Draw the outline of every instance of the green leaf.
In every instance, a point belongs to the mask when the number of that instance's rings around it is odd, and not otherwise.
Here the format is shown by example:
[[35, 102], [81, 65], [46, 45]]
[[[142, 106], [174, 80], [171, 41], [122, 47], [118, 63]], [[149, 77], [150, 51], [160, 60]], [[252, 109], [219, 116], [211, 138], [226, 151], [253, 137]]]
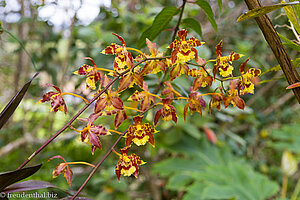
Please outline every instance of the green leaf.
[[175, 175], [170, 178], [167, 185], [166, 186], [168, 189], [173, 190], [184, 190], [185, 186], [186, 185], [191, 182], [192, 182], [193, 179], [188, 175], [181, 173], [176, 173]]
[[222, 0], [218, 0], [218, 4], [219, 14], [220, 16], [222, 12]]
[[202, 39], [202, 31], [201, 26], [199, 22], [193, 18], [186, 18], [182, 20], [182, 24], [184, 24], [195, 31]]
[[250, 200], [254, 199], [259, 200], [264, 200], [273, 195], [279, 190], [278, 184], [270, 180], [265, 176], [259, 173], [255, 172], [251, 166], [243, 162], [229, 162], [225, 165], [210, 165], [206, 167], [204, 171], [195, 173], [194, 177], [197, 177], [197, 181], [204, 182], [206, 187], [203, 189], [203, 193], [199, 195], [204, 199], [224, 199], [233, 198], [246, 200]]
[[281, 76], [277, 78], [264, 80], [259, 82], [258, 84], [262, 84], [267, 83], [273, 81], [277, 81], [277, 80], [285, 78], [284, 76]]
[[[300, 33], [300, 23], [299, 19], [296, 14], [295, 12], [295, 8], [294, 10], [293, 6], [286, 6], [288, 7], [284, 7], [284, 10], [288, 17], [290, 21], [291, 22], [298, 33], [299, 35]], [[299, 6], [298, 4], [297, 7]]]
[[[292, 6], [295, 14], [297, 18], [298, 24], [300, 24], [300, 5], [299, 4], [297, 5]], [[295, 2], [299, 0], [297, 0], [291, 0], [288, 2]]]
[[188, 123], [186, 123], [182, 125], [183, 131], [185, 132], [196, 139], [200, 140], [199, 139], [201, 138], [201, 134], [200, 130], [196, 127], [195, 126], [195, 125]]
[[288, 150], [294, 153], [300, 154], [300, 131], [299, 133], [300, 125], [298, 124], [288, 124], [279, 129], [275, 129], [270, 132], [270, 137], [274, 140], [276, 140], [276, 142], [268, 141], [267, 144], [268, 147], [271, 147], [279, 151]]
[[[272, 68], [267, 70], [259, 75], [260, 76], [261, 76], [269, 72], [275, 71], [279, 71], [282, 70], [280, 66], [281, 65], [275, 65], [277, 66], [273, 67]], [[292, 62], [295, 67], [295, 68], [299, 68], [300, 66], [300, 58], [296, 58], [296, 59], [292, 61]]]
[[293, 42], [287, 38], [283, 36], [277, 32], [278, 35], [281, 39], [285, 41], [285, 43], [281, 43], [284, 45], [294, 49], [298, 51], [299, 53], [300, 51], [300, 45], [297, 44]]
[[[199, 199], [203, 200], [220, 199], [264, 200], [273, 195], [278, 191], [279, 187], [277, 183], [269, 180], [266, 176], [254, 171], [254, 169], [242, 159], [232, 154], [230, 149], [226, 146], [219, 146], [212, 145], [205, 140], [198, 141], [189, 136], [185, 136], [178, 144], [174, 145], [174, 149], [177, 148], [176, 152], [181, 153], [179, 158], [169, 158], [154, 165], [152, 170], [164, 177], [169, 177], [167, 185], [169, 189], [182, 191], [186, 192], [183, 198], [185, 200]], [[187, 143], [190, 147], [190, 149], [194, 149], [194, 152], [186, 147]]]
[[[185, 190], [188, 192], [184, 195], [183, 200], [191, 200], [200, 199], [199, 196], [200, 193], [201, 195], [204, 191], [205, 186], [206, 186], [203, 182], [197, 181], [195, 182]], [[203, 199], [202, 197], [201, 199]]]
[[175, 7], [165, 7], [155, 18], [152, 24], [152, 26], [145, 30], [142, 34], [138, 42], [138, 47], [139, 49], [143, 48], [146, 44], [145, 42], [146, 38], [147, 38], [152, 41], [153, 40], [158, 36], [160, 32], [161, 32], [165, 29], [172, 19], [174, 15], [175, 15], [180, 11]]
[[215, 21], [213, 12], [209, 3], [204, 0], [197, 0], [196, 4], [202, 9], [208, 18], [212, 26], [217, 33], [218, 30], [217, 25]]
[[266, 14], [270, 12], [286, 6], [288, 6], [300, 4], [299, 2], [289, 2], [291, 3], [278, 4], [267, 6], [263, 6], [259, 8], [253, 9], [241, 15], [237, 20], [237, 22], [243, 21], [249, 19], [261, 16]]
[[158, 173], [162, 176], [165, 177], [169, 176], [173, 173], [182, 173], [187, 172], [198, 171], [200, 168], [201, 164], [201, 160], [190, 159], [184, 158], [171, 158], [164, 160], [156, 164], [152, 170], [154, 172]]

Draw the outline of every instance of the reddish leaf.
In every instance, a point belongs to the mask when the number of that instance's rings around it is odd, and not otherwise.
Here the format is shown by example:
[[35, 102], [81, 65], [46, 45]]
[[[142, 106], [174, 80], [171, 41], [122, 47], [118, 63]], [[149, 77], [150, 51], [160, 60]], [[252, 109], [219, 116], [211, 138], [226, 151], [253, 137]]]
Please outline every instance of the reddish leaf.
[[32, 175], [38, 171], [41, 168], [42, 164], [41, 162], [41, 164], [30, 167], [19, 169], [14, 171], [4, 172], [0, 174], [0, 191], [1, 191], [8, 186], [14, 183], [24, 179]]
[[300, 82], [296, 82], [298, 83], [295, 83], [291, 85], [290, 85], [285, 89], [292, 89], [300, 86]]
[[14, 184], [4, 189], [3, 192], [8, 193], [18, 192], [34, 190], [48, 188], [54, 188], [59, 189], [58, 187], [50, 183], [45, 181], [33, 180], [27, 180], [29, 181], [25, 181]]
[[14, 112], [23, 98], [29, 87], [32, 81], [39, 73], [36, 73], [32, 78], [31, 80], [30, 80], [25, 84], [23, 86], [18, 92], [6, 106], [3, 110], [0, 115], [0, 130], [3, 126], [8, 120]]

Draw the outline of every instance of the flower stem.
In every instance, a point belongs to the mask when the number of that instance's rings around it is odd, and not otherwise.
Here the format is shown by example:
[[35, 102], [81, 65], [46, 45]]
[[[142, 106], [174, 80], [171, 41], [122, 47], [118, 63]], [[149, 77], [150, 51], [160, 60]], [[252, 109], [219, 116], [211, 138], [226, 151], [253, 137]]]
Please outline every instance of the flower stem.
[[135, 108], [124, 106], [124, 109], [137, 111], [139, 112], [143, 112], [140, 110]]
[[180, 97], [182, 95], [180, 93], [173, 89], [172, 88], [172, 92], [177, 96]]
[[239, 79], [241, 77], [239, 76], [235, 77], [228, 77], [221, 80], [223, 81], [236, 79]]
[[77, 129], [70, 125], [69, 128], [79, 133], [81, 133], [81, 131]]
[[118, 131], [109, 129], [108, 131], [111, 132], [118, 133], [116, 134], [122, 135], [123, 133]]
[[300, 190], [300, 177], [297, 182], [296, 186], [293, 193], [291, 197], [291, 200], [296, 200]]
[[130, 50], [135, 51], [139, 53], [145, 58], [147, 58], [144, 53], [137, 49], [129, 47], [126, 47], [127, 50]]
[[148, 94], [161, 100], [161, 96], [160, 98], [158, 95], [150, 93], [149, 91]]
[[71, 95], [79, 98], [85, 101], [86, 105], [87, 104], [90, 102], [88, 100], [76, 94], [72, 93], [64, 92], [66, 93], [62, 93], [60, 94], [61, 96], [66, 95]]
[[206, 63], [213, 62], [217, 61], [215, 59], [211, 59], [211, 60], [206, 61]]
[[97, 71], [104, 71], [112, 73], [115, 73], [115, 71], [113, 70], [102, 68], [96, 68]]
[[205, 93], [207, 94], [203, 94], [196, 96], [199, 97], [209, 95], [217, 95], [221, 96], [221, 94], [217, 93]]
[[181, 99], [188, 100], [190, 98], [184, 97], [177, 97], [177, 99]]
[[85, 162], [67, 162], [67, 164], [81, 164], [90, 166], [94, 168], [95, 166], [95, 165]]
[[281, 193], [281, 198], [285, 198], [286, 196], [287, 187], [288, 183], [288, 177], [285, 173], [283, 176], [282, 186]]
[[120, 158], [122, 155], [120, 153], [116, 152], [114, 148], [112, 148], [112, 152], [119, 156]]

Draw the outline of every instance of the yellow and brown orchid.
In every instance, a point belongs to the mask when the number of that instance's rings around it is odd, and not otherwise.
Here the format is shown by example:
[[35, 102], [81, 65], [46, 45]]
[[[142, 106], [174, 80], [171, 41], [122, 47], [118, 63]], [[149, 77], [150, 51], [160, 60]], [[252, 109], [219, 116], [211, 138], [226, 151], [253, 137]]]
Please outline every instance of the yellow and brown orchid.
[[121, 41], [122, 45], [123, 46], [113, 43], [109, 46], [104, 49], [101, 53], [104, 54], [109, 54], [116, 55], [113, 66], [115, 71], [118, 73], [121, 73], [125, 71], [126, 70], [125, 66], [127, 66], [127, 68], [131, 68], [133, 65], [133, 58], [131, 53], [127, 51], [126, 45], [124, 39], [120, 36], [118, 34], [112, 33], [114, 35]]
[[120, 150], [121, 154], [115, 152], [118, 156], [119, 154], [119, 159], [117, 165], [115, 169], [115, 172], [119, 181], [120, 181], [120, 177], [121, 175], [128, 176], [134, 175], [137, 179], [139, 171], [139, 170], [138, 166], [141, 165], [145, 164], [147, 162], [142, 161], [138, 155], [132, 154], [128, 155], [128, 151], [130, 147], [131, 146], [128, 146], [121, 149]]
[[154, 138], [153, 134], [156, 132], [154, 128], [148, 123], [142, 124], [142, 122], [143, 116], [136, 116], [132, 119], [134, 120], [134, 124], [129, 127], [128, 131], [125, 136], [125, 144], [126, 146], [130, 146], [132, 142], [136, 144], [138, 146], [145, 145], [148, 141], [154, 148], [155, 144]]
[[50, 91], [43, 95], [42, 99], [38, 102], [42, 103], [50, 101], [51, 103], [51, 111], [54, 111], [55, 114], [58, 111], [62, 111], [66, 114], [67, 112], [67, 108], [64, 100], [62, 96], [63, 96], [63, 92], [62, 94], [61, 91], [57, 86], [51, 84], [47, 84], [44, 86], [48, 87], [52, 87], [55, 88], [57, 92]]
[[221, 40], [218, 44], [215, 49], [217, 56], [216, 64], [214, 65], [213, 72], [214, 78], [216, 74], [218, 69], [219, 69], [219, 72], [222, 77], [227, 77], [231, 75], [232, 75], [233, 68], [232, 63], [235, 60], [241, 59], [240, 58], [244, 55], [236, 53], [232, 51], [229, 56], [223, 56], [222, 53], [223, 45], [223, 41]]

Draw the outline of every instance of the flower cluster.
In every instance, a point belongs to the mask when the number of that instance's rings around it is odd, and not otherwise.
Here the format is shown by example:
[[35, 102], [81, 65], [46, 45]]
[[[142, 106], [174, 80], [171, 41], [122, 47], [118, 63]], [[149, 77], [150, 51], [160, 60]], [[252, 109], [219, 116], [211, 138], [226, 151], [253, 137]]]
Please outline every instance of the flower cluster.
[[[239, 66], [240, 76], [234, 76], [234, 61], [239, 60], [243, 55], [232, 51], [228, 56], [223, 56], [223, 42], [221, 41], [215, 46], [216, 58], [208, 61], [198, 56], [197, 48], [205, 43], [194, 37], [188, 38], [187, 30], [179, 30], [177, 38], [168, 47], [171, 51], [171, 55], [165, 55], [157, 49], [157, 45], [146, 38], [146, 44], [150, 54], [127, 46], [124, 39], [120, 35], [114, 34], [120, 41], [121, 45], [113, 43], [104, 49], [101, 53], [114, 56], [113, 70], [105, 68], [99, 68], [91, 58], [87, 58], [94, 66], [83, 64], [74, 74], [86, 76], [86, 87], [93, 91], [94, 99], [89, 101], [80, 96], [69, 93], [62, 93], [58, 87], [48, 84], [57, 90], [57, 92], [49, 92], [44, 95], [41, 102], [51, 101], [51, 108], [54, 112], [61, 111], [67, 112], [66, 105], [62, 96], [68, 94], [82, 98], [85, 102], [94, 106], [93, 112], [87, 119], [78, 119], [86, 124], [79, 130], [70, 126], [74, 130], [80, 134], [81, 141], [91, 145], [93, 155], [96, 149], [102, 149], [100, 137], [116, 133], [125, 138], [124, 147], [120, 149], [119, 153], [112, 148], [113, 152], [119, 156], [115, 171], [119, 181], [121, 175], [138, 177], [139, 166], [145, 164], [138, 155], [128, 153], [132, 145], [141, 146], [149, 143], [155, 148], [155, 126], [159, 125], [160, 118], [164, 121], [173, 121], [176, 125], [178, 117], [174, 101], [186, 101], [183, 112], [184, 120], [186, 120], [188, 111], [192, 114], [196, 112], [202, 115], [208, 105], [210, 113], [213, 107], [219, 111], [231, 105], [243, 110], [245, 105], [242, 95], [254, 94], [254, 84], [261, 71], [254, 68], [247, 69], [248, 58]], [[114, 116], [114, 130], [108, 129], [96, 122], [99, 117], [109, 115]], [[191, 87], [183, 93], [182, 88], [176, 84], [175, 79], [184, 74], [192, 81]], [[165, 79], [159, 81], [154, 91], [149, 87], [145, 78], [150, 74], [157, 74]], [[145, 113], [151, 108], [155, 108], [154, 125], [142, 119]], [[133, 119], [133, 122], [123, 134], [117, 130], [124, 121]], [[68, 166], [65, 161], [56, 171], [56, 176], [60, 173], [67, 173], [71, 174]], [[204, 128], [205, 133], [210, 141], [214, 143], [218, 140], [213, 132], [208, 128]], [[138, 54], [135, 58], [129, 51], [134, 51]], [[209, 93], [202, 93], [201, 88], [206, 88]], [[219, 86], [213, 85], [217, 81], [221, 82]], [[114, 83], [118, 83], [116, 89], [112, 88]], [[210, 68], [210, 62], [214, 62], [214, 67]], [[123, 96], [130, 97], [126, 99], [120, 97]], [[126, 95], [121, 95], [126, 90]], [[135, 90], [127, 90], [132, 87]], [[126, 105], [134, 105], [132, 108]], [[68, 177], [68, 183], [72, 180]], [[225, 82], [229, 83], [227, 88]], [[91, 104], [93, 100], [96, 104]]]

